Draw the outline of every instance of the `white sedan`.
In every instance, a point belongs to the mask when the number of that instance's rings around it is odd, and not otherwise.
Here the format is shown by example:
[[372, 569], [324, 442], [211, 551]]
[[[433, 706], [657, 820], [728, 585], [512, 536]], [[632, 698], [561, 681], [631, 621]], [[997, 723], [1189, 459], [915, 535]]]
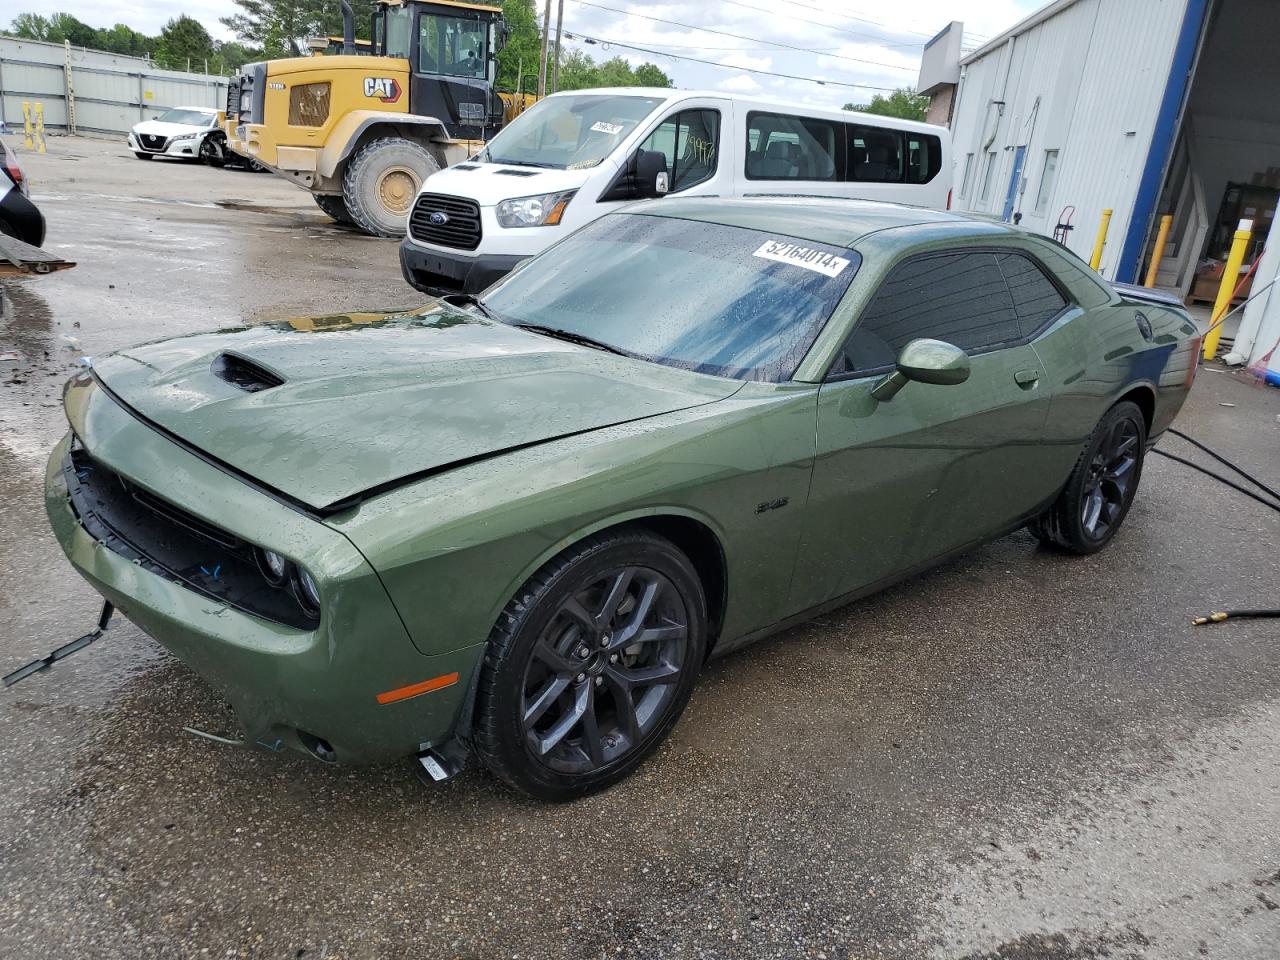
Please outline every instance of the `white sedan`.
[[139, 159], [149, 160], [156, 156], [203, 160], [215, 165], [225, 162], [225, 138], [218, 124], [219, 114], [216, 109], [203, 107], [176, 107], [168, 110], [158, 118], [144, 121], [134, 126], [128, 136], [128, 146]]

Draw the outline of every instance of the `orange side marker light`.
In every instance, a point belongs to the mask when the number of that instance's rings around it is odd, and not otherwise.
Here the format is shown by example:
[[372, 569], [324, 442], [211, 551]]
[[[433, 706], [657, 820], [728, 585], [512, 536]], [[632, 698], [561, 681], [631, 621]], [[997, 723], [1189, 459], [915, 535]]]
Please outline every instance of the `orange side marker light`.
[[411, 698], [448, 687], [458, 682], [459, 678], [459, 672], [454, 672], [377, 694], [376, 699], [379, 704], [383, 705]]

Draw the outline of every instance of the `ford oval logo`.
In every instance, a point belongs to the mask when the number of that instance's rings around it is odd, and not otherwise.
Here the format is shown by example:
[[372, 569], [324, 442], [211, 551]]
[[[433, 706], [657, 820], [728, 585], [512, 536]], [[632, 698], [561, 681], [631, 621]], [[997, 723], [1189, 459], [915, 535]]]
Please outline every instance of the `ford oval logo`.
[[438, 226], [442, 226], [448, 223], [450, 219], [447, 213], [441, 211], [437, 211], [430, 214], [429, 220], [432, 225]]

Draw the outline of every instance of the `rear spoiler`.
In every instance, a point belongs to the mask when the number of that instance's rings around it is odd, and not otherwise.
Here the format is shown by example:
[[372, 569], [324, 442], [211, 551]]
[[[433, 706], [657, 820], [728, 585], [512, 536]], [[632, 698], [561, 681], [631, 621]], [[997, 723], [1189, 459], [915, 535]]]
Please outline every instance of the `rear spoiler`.
[[1175, 293], [1164, 290], [1144, 287], [1130, 284], [1113, 282], [1111, 285], [1120, 296], [1127, 300], [1157, 305], [1184, 308], [1185, 304], [1181, 297]]

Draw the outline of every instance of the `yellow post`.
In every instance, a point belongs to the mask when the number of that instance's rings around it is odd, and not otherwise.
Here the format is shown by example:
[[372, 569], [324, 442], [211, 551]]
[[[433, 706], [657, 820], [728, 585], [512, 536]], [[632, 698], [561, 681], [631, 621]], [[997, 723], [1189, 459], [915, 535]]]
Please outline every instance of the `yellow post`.
[[1144, 285], [1148, 288], [1155, 287], [1160, 262], [1163, 258], [1168, 238], [1174, 219], [1172, 215], [1166, 215], [1162, 217], [1148, 273]]
[[1240, 273], [1252, 234], [1253, 221], [1249, 220], [1241, 220], [1235, 233], [1213, 312], [1210, 331], [1205, 335], [1203, 356], [1205, 360], [1211, 360], [1215, 357], [1221, 333], [1220, 322], [1228, 313], [1233, 295], [1240, 280]]
[[37, 147], [38, 153], [42, 154], [46, 153], [46, 143], [44, 133], [44, 123], [43, 102], [36, 102], [34, 106], [35, 110], [35, 129], [34, 134]]
[[1109, 227], [1113, 214], [1113, 210], [1109, 208], [1103, 211], [1102, 218], [1097, 236], [1093, 253], [1090, 262], [1091, 268], [1097, 271], [1101, 264], [1103, 252]]
[[32, 116], [31, 103], [24, 101], [22, 105], [24, 122], [24, 146], [28, 149], [34, 149], [33, 131], [34, 131]]

